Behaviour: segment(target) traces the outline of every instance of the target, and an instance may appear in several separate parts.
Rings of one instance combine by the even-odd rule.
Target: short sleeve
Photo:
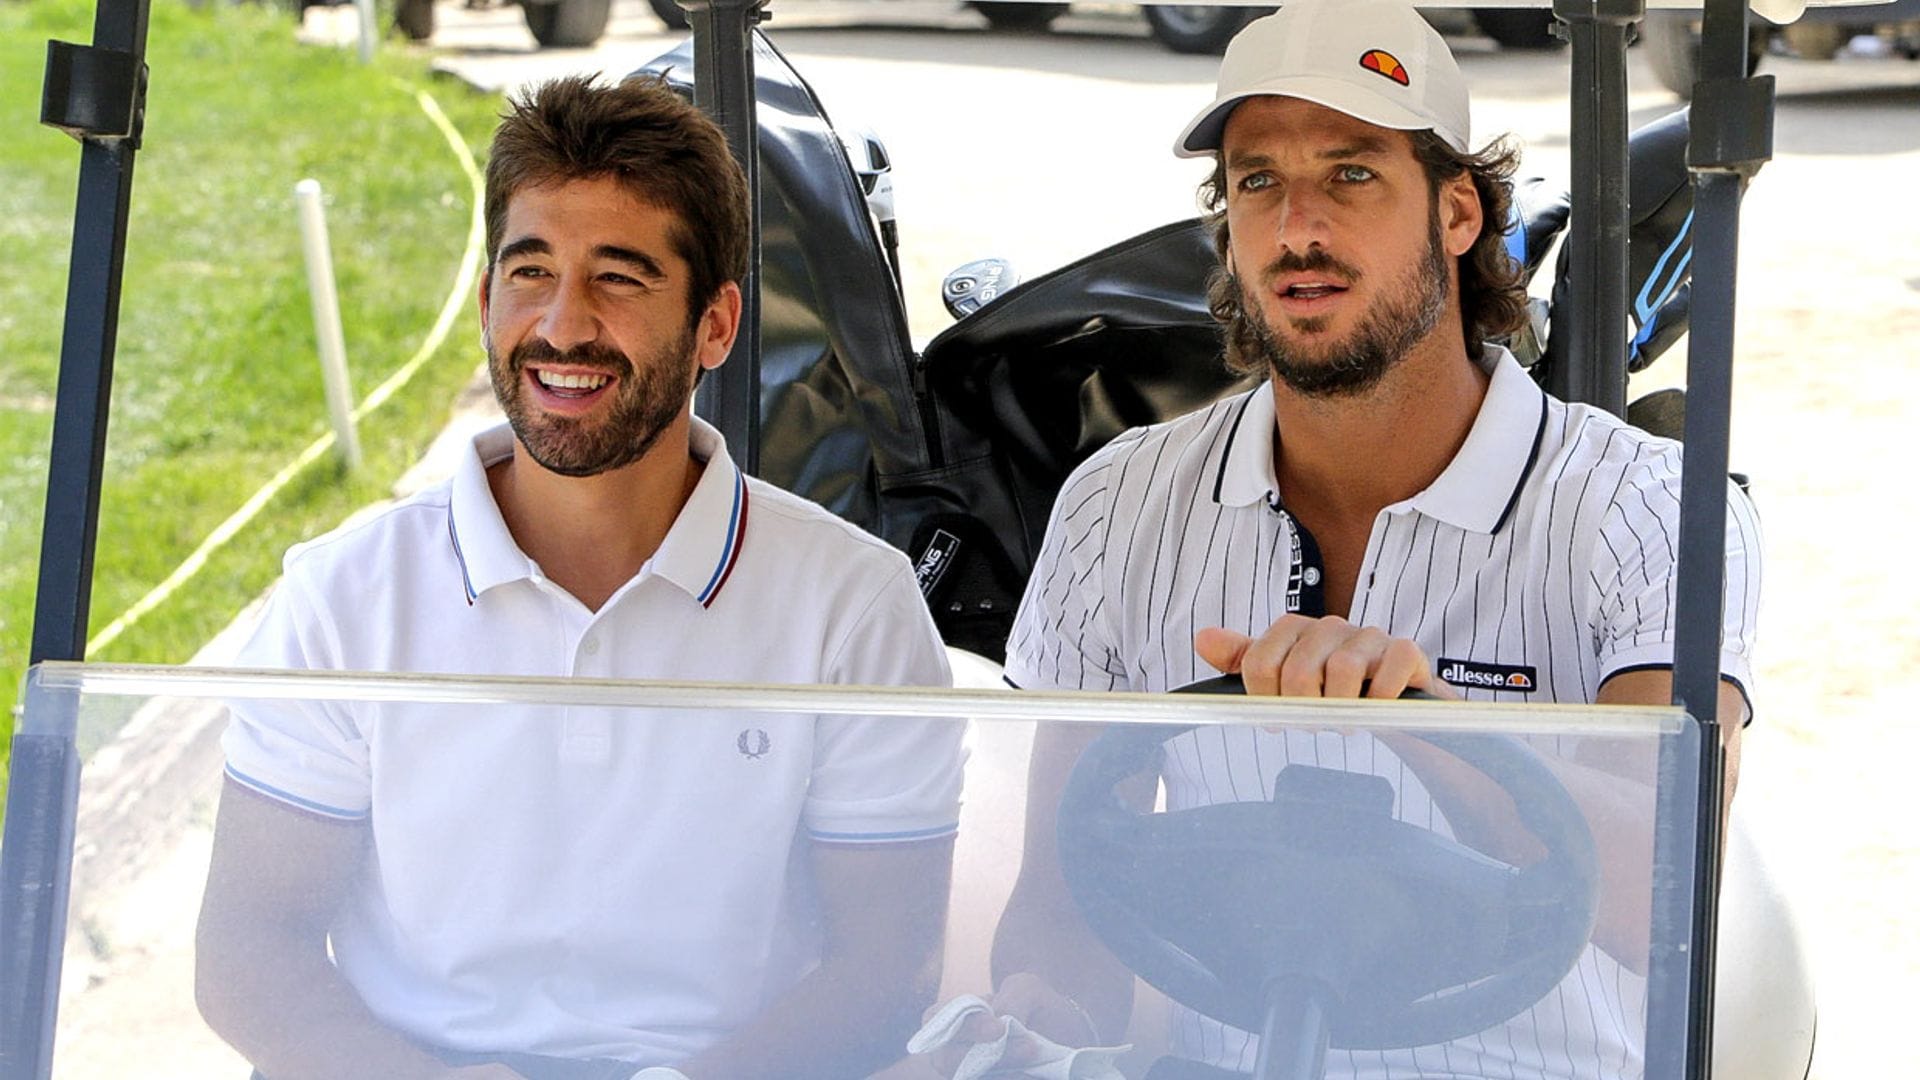
[[[359,820],[367,817],[372,797],[367,741],[355,721],[333,703],[258,699],[231,701],[229,725],[223,737],[227,775],[237,783],[297,809],[334,819]],[[293,573],[287,575],[269,600],[261,623],[236,659],[244,667],[303,670],[337,668],[338,650],[332,646],[332,626]]]
[[[1677,467],[1670,470],[1648,471],[1629,480],[1611,508],[1596,547],[1593,580],[1601,587],[1597,643],[1601,680],[1629,670],[1672,667],[1676,626],[1680,480]],[[1761,535],[1757,514],[1746,493],[1728,483],[1722,641],[1720,665],[1721,675],[1741,688],[1752,713],[1752,660],[1759,610],[1762,561]]]
[[[1070,476],[1054,506],[1043,544],[1016,615],[1008,644],[1005,671],[1008,682],[1023,689],[1113,690],[1126,688],[1125,671],[1109,628],[1111,612],[1106,603],[1105,542],[1110,529],[1108,480],[1113,444],[1106,452],[1089,459]]]
[[[812,838],[837,843],[903,842],[951,835],[957,828],[966,732],[965,720],[877,716],[829,717],[817,721],[813,768],[803,817]],[[905,559],[892,552],[890,574],[828,659],[826,681],[855,685],[949,687],[952,681],[945,650]]]

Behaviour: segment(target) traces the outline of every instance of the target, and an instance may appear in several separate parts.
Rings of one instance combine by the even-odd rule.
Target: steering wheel
[[[1392,818],[1393,788],[1381,777],[1296,765],[1281,770],[1272,802],[1229,802],[1157,814],[1134,812],[1113,793],[1119,781],[1160,766],[1164,744],[1198,725],[1129,725],[1109,728],[1084,752],[1069,778],[1058,817],[1060,860],[1068,885],[1093,930],[1123,963],[1176,1001],[1244,1031],[1263,1032],[1277,986],[1309,987],[1324,1014],[1326,1045],[1359,1051],[1402,1048],[1446,1042],[1500,1024],[1535,1004],[1566,976],[1590,939],[1598,902],[1598,875],[1592,833],[1566,790],[1529,747],[1514,737],[1480,733],[1422,733],[1420,737],[1486,775],[1511,795],[1521,821],[1547,848],[1545,859],[1525,868],[1510,867],[1432,830]],[[1183,687],[1180,692],[1244,693],[1236,675]]]

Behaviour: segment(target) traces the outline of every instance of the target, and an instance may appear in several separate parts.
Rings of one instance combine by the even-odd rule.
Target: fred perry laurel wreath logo
[[[1536,668],[1532,666],[1483,663],[1442,657],[1439,661],[1438,673],[1442,680],[1454,686],[1464,688],[1502,690],[1511,692],[1530,693],[1536,690],[1538,685]]]
[[[1363,54],[1359,60],[1360,66],[1383,76],[1403,86],[1410,86],[1410,81],[1408,72],[1398,59],[1384,50],[1372,49]]]
[[[750,760],[758,760],[770,751],[770,737],[764,729],[743,729],[736,738],[736,746],[741,755]]]

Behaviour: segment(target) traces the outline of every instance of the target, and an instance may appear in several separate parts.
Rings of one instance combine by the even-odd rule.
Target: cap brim
[[[1452,147],[1466,153],[1463,136],[1437,129],[1431,120],[1382,95],[1374,94],[1346,82],[1327,78],[1298,76],[1273,80],[1221,98],[1197,115],[1177,138],[1174,149],[1176,156],[1189,158],[1204,157],[1220,149],[1226,122],[1233,109],[1248,98],[1274,96],[1294,98],[1318,104],[1380,127],[1398,130],[1432,129]]]

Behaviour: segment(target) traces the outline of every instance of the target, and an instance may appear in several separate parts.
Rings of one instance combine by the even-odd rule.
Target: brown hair
[[[1470,249],[1457,259],[1464,341],[1469,357],[1478,356],[1482,342],[1505,337],[1525,325],[1527,296],[1521,270],[1508,255],[1504,238],[1512,197],[1511,178],[1518,164],[1518,150],[1502,138],[1472,155],[1454,150],[1431,131],[1408,131],[1415,159],[1422,165],[1432,195],[1437,195],[1440,184],[1463,173],[1470,174],[1484,214],[1482,231]],[[1225,267],[1229,238],[1225,201],[1227,189],[1223,156],[1216,156],[1215,170],[1199,189],[1202,206],[1207,210],[1220,263],[1208,280],[1209,313],[1226,329],[1226,365],[1238,374],[1255,374],[1265,369],[1253,345],[1257,341],[1240,307],[1240,289]]]
[[[689,265],[689,323],[695,322],[725,283],[740,281],[748,271],[749,215],[745,178],[718,127],[659,77],[634,77],[610,86],[595,85],[594,76],[571,76],[544,82],[511,101],[494,136],[486,172],[485,219],[487,259],[490,266],[499,252],[509,202],[522,189],[551,183],[612,177],[641,201],[668,211],[675,219],[669,234],[674,250]]]

